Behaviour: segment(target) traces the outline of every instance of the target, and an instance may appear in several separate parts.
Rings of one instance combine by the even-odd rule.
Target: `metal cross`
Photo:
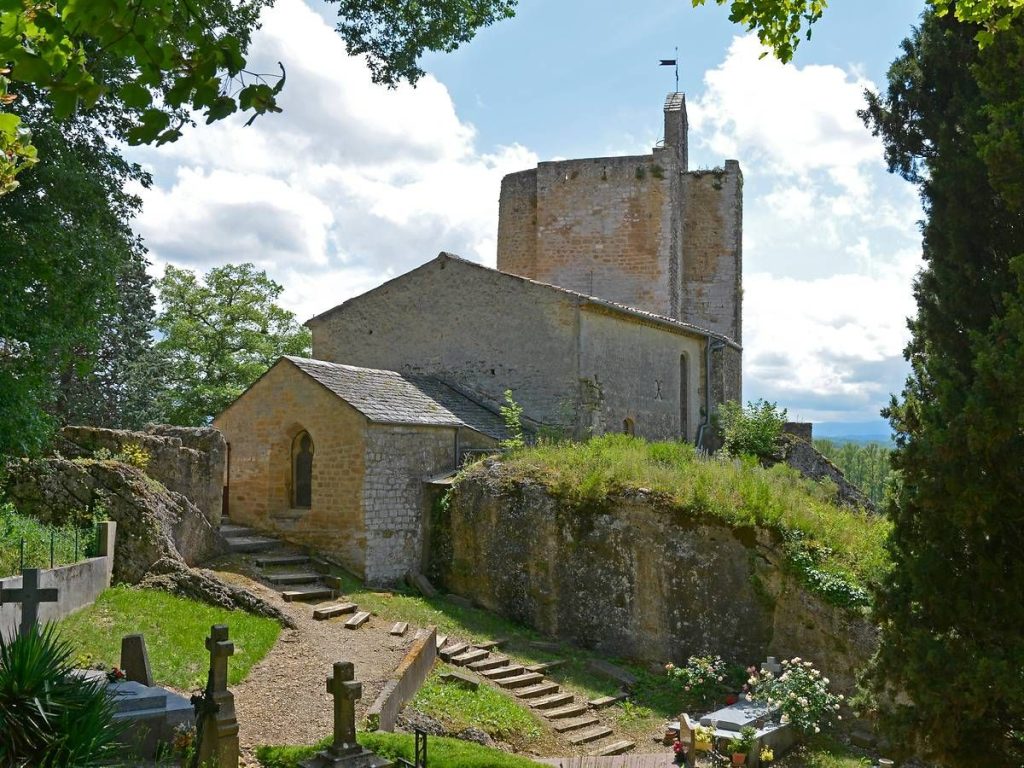
[[[6,602],[21,603],[22,607],[21,620],[19,635],[25,636],[35,629],[38,622],[38,610],[40,603],[49,602],[58,602],[58,590],[54,588],[40,589],[39,584],[40,569],[31,568],[22,570],[22,587],[18,589],[5,589],[0,586],[0,605]]]
[[[350,662],[336,662],[333,666],[333,676],[327,679],[327,690],[334,698],[334,742],[329,751],[335,755],[343,755],[362,750],[356,740],[355,713],[355,703],[362,695],[362,684],[354,681],[354,665]]]
[[[206,649],[210,652],[210,663],[209,684],[211,693],[227,691],[228,675],[228,658],[234,654],[235,650],[233,642],[228,641],[228,633],[229,629],[227,625],[212,625],[210,637],[205,640]]]

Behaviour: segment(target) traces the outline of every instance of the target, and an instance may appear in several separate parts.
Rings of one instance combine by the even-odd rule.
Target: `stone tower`
[[[723,169],[690,171],[688,167],[688,127],[684,94],[671,93],[664,105],[664,142],[647,155],[544,162],[533,169],[508,175],[502,181],[499,214],[497,266],[500,270],[666,316],[742,341],[742,175],[737,160],[727,160]]]

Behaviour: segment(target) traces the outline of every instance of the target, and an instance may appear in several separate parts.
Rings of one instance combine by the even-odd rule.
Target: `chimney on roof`
[[[685,99],[685,95],[680,92],[669,93],[666,99],[664,109],[664,132],[666,148],[673,148],[679,160],[679,166],[682,171],[688,170],[688,126]]]

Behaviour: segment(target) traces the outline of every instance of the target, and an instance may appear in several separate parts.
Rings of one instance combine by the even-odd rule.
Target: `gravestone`
[[[56,588],[41,589],[39,585],[40,569],[31,568],[22,570],[22,588],[0,588],[0,604],[7,603],[21,603],[21,620],[19,630],[19,636],[26,636],[38,626],[38,606],[44,602],[58,602],[58,593]]]
[[[234,654],[234,644],[228,640],[228,627],[224,625],[213,625],[205,644],[210,654],[210,664],[203,711],[197,711],[197,727],[201,736],[199,746],[199,764],[215,766],[219,768],[238,768],[239,754],[238,724],[235,711],[233,694],[228,690],[228,658]]]
[[[148,658],[148,654],[143,634],[133,634],[122,638],[120,662],[120,668],[128,681],[136,682],[146,686],[153,686],[154,682]]]
[[[393,763],[370,752],[359,745],[356,739],[355,706],[362,694],[362,684],[354,681],[354,665],[350,662],[336,662],[333,666],[333,676],[327,679],[327,690],[334,698],[334,724],[332,745],[309,760],[300,763],[301,768],[390,768]]]

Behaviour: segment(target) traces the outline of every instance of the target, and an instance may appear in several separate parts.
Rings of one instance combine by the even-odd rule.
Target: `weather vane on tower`
[[[679,92],[679,79],[678,56],[678,47],[675,48],[676,57],[672,59],[660,59],[660,66],[673,66],[675,69],[675,92]]]

